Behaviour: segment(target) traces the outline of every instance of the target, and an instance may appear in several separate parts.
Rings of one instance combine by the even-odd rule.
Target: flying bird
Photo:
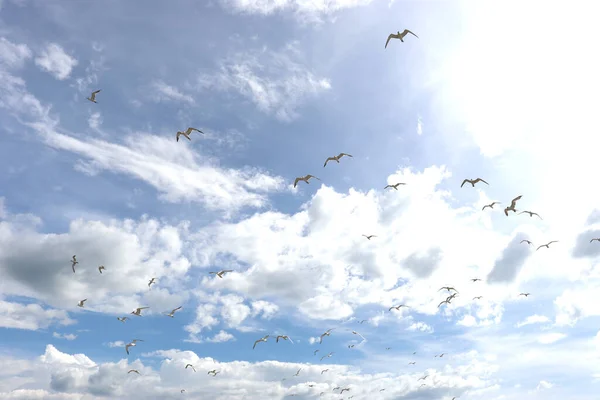
[[[366,338],[359,333],[353,330],[352,333],[353,334],[360,336],[363,340],[366,340]]]
[[[338,164],[341,157],[342,158],[344,156],[353,157],[352,155],[345,153],[341,153],[336,156],[330,157],[327,158],[324,164],[324,168],[326,166],[329,161],[336,161]]]
[[[97,103],[96,98],[96,94],[97,94],[102,91],[100,90],[96,90],[91,93],[90,97],[87,97],[88,100],[92,102]]]
[[[71,259],[73,273],[75,273],[75,265],[79,263],[78,262],[76,259],[76,255],[73,255],[72,260]]]
[[[592,241],[596,241],[600,242],[600,238],[594,238],[590,240],[590,243],[594,242]]]
[[[321,375],[325,372],[329,371],[329,369],[325,369],[321,371]]]
[[[447,304],[451,304],[451,303],[450,299],[447,299],[439,303],[438,308],[443,304],[445,303]]]
[[[396,34],[393,33],[389,35],[386,41],[385,47],[386,49],[389,42],[392,38],[397,39],[398,39],[402,42],[404,42],[404,37],[409,33],[413,35],[418,38],[418,36],[411,31],[407,29],[405,29],[402,33],[399,31],[398,30]]]
[[[376,237],[378,236],[374,235],[363,235],[365,234],[361,235],[369,240],[371,240],[371,238]]]
[[[384,189],[391,188],[396,189],[394,190],[398,190],[398,186],[401,185],[407,185],[404,183],[397,183],[395,184],[388,184],[388,185],[384,187]]]
[[[320,342],[318,343],[322,343],[322,341],[323,337],[328,336],[330,336],[331,331],[335,329],[336,328],[331,328],[333,329],[330,329],[325,332],[321,335],[320,336]]]
[[[230,272],[233,272],[233,270],[220,270],[222,271],[214,272],[209,272],[209,274],[213,274],[219,277],[219,278],[223,278],[223,275]]]
[[[540,245],[536,250],[536,251],[543,247],[545,247],[549,249],[549,245],[553,243],[557,242],[559,241],[551,241],[546,244]]]
[[[445,289],[449,292],[452,290],[458,293],[458,292],[455,288],[446,286],[442,287],[437,291],[439,291]]]
[[[354,348],[355,346],[355,344],[351,344],[351,345],[346,346],[349,348]]]
[[[176,141],[179,141],[179,137],[182,135],[191,141],[190,135],[192,131],[196,131],[203,134],[205,133],[200,130],[195,128],[189,127],[185,132],[179,131],[177,132],[176,137]]]
[[[137,308],[133,311],[130,313],[138,316],[141,316],[141,310],[149,308],[150,307],[139,307]]]
[[[148,284],[149,289],[151,285],[156,282],[156,278],[151,278],[148,283]]]
[[[125,345],[125,347],[126,352],[129,356],[130,352],[129,354],[129,348],[131,347],[135,347],[136,345],[136,343],[134,342],[132,342]]]
[[[185,389],[181,389],[180,392],[180,393],[184,393],[185,391]]]
[[[529,293],[520,293],[519,296],[523,296],[527,297],[531,294]]]
[[[348,388],[345,388],[341,390],[340,394],[341,394],[345,391],[349,391],[352,389]]]
[[[196,372],[196,371],[193,365],[188,363],[187,365],[186,363],[185,369],[188,369],[186,368],[191,367],[194,372]]]
[[[332,357],[333,353],[334,355],[334,352],[330,352],[330,353],[322,357],[321,357],[320,361],[321,361],[325,358],[329,358]]]
[[[289,336],[285,335],[278,335],[276,338],[276,343],[278,343],[278,341],[280,338],[287,341],[288,339],[293,345],[293,342]]]
[[[534,212],[528,211],[523,211],[518,214],[521,214],[525,213],[529,214],[530,217],[534,217],[532,216],[535,215],[539,217],[541,219],[543,218],[538,214]]]
[[[130,318],[127,317],[117,317],[118,320],[124,323],[124,322]]]
[[[480,178],[475,178],[477,179],[464,179],[464,180],[461,185],[462,188],[464,184],[468,182],[469,183],[473,186],[471,187],[475,187],[475,184],[479,182],[482,182],[488,185],[490,184],[484,180]]]
[[[417,363],[415,362],[410,362],[407,364],[411,365],[415,365]]]
[[[531,245],[534,244],[530,241],[525,239],[521,241],[520,244],[525,243],[529,244],[527,245]]]
[[[401,304],[397,306],[394,306],[390,307],[388,311],[391,311],[393,309],[400,310],[400,308],[404,307],[409,308],[408,306]]]
[[[442,353],[439,355],[434,356],[436,357],[442,358],[442,357],[447,353]]]
[[[83,309],[84,305],[84,302],[88,300],[86,299],[84,299],[78,302],[78,307],[82,307]]]
[[[215,369],[213,370],[208,371],[207,375],[208,374],[213,374],[213,376],[217,376],[215,375],[219,372]]]
[[[453,295],[448,296],[446,300],[449,301],[450,301],[456,297],[458,293],[456,292],[452,294]]]
[[[299,374],[302,368],[300,368],[296,373],[294,376],[299,376]]]
[[[259,339],[254,342],[253,349],[255,348],[258,343],[263,342],[267,342],[268,339],[270,335],[265,335],[265,336],[260,339]]]
[[[385,350],[389,350],[392,348],[390,347],[386,347]]]
[[[472,278],[471,281],[474,282],[481,281],[481,279],[479,278]]]
[[[430,375],[426,375],[422,377],[417,380],[424,380]]]
[[[519,195],[512,200],[510,206],[506,207],[504,210],[505,215],[508,216],[508,211],[512,211],[515,212],[517,211],[515,207],[516,207],[516,202],[522,198],[522,195]]]
[[[308,184],[309,184],[309,179],[314,178],[318,180],[321,180],[317,177],[309,174],[303,177],[297,177],[294,182],[294,187],[296,187],[299,181],[303,181]]]
[[[368,320],[362,320],[358,323],[361,324],[362,324]]]
[[[176,311],[180,310],[183,307],[181,306],[178,307],[174,309],[169,313],[165,314],[165,315],[173,318]]]
[[[475,300],[477,299],[478,300],[482,298],[482,296],[477,296],[472,299]]]
[[[105,267],[102,265],[98,267],[99,272],[102,274],[102,271],[105,270]]]
[[[341,389],[341,388],[342,387],[338,386],[334,388],[333,387],[333,391]]]
[[[491,203],[483,206],[482,210],[484,210],[489,207],[489,208],[493,209],[493,206],[497,204],[502,204],[499,202],[493,202]]]
[[[314,351],[313,354],[314,355],[316,355],[317,352],[319,352],[319,349],[318,349]]]
[[[128,371],[128,374],[133,372],[138,374],[138,375],[140,374],[138,370],[134,369],[132,369]]]

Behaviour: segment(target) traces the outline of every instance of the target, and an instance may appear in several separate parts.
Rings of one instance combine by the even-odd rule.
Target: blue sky
[[[225,0],[161,2],[4,0],[0,2],[0,356],[0,397],[9,399],[285,399],[340,399],[339,387],[352,389],[341,398],[368,399],[596,399],[600,374],[600,306],[594,301],[600,288],[600,244],[589,240],[600,235],[595,170],[600,59],[591,50],[600,31],[593,17],[599,10],[589,2],[553,3],[514,2],[364,0],[304,1]],[[501,212],[516,195],[523,195],[516,208],[538,212],[544,219]],[[384,46],[388,34],[407,28],[419,35]],[[449,306],[436,307],[447,295],[439,287],[453,285],[460,293]],[[322,180],[292,187],[295,177],[313,174]],[[174,134],[190,126],[203,130],[177,142]],[[342,152],[354,155],[323,167],[324,159]],[[478,177],[490,183],[461,187],[462,179]],[[123,346],[135,338],[142,339],[127,355]],[[395,182],[406,182],[398,191],[382,189]],[[233,269],[220,280],[208,272]],[[79,262],[74,275],[69,260],[75,253]],[[85,99],[98,88],[97,105]],[[252,349],[254,341],[268,334],[272,337]],[[146,305],[142,318],[128,313]],[[550,240],[559,240],[547,249],[534,250]],[[181,305],[173,319],[163,315]],[[411,308],[388,312],[397,303]],[[273,339],[287,334],[294,343]],[[335,328],[319,345],[319,335]],[[503,204],[482,211],[493,200]],[[76,304],[87,297],[83,310]]]

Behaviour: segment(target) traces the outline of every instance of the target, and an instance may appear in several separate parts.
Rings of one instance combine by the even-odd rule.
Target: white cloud
[[[100,112],[94,112],[89,116],[88,120],[88,124],[90,128],[94,129],[98,129],[101,125],[103,120],[102,121],[102,116]]]
[[[556,333],[550,333],[541,335],[538,339],[539,343],[544,344],[551,344],[563,339],[567,337],[567,335],[563,333],[559,333],[555,332]]]
[[[77,59],[66,53],[62,47],[55,43],[49,43],[41,52],[39,56],[35,58],[35,63],[43,70],[49,73],[59,80],[64,80],[69,77],[74,67],[78,65]]]
[[[549,389],[553,387],[555,385],[547,381],[544,380],[540,381],[536,389],[539,390]]]
[[[55,324],[62,325],[71,325],[75,323],[68,315],[66,311],[62,310],[43,308],[38,304],[33,303],[29,304],[24,304],[0,300],[0,327],[29,330],[34,330],[43,329]],[[0,286],[0,292],[8,294],[11,293],[2,287],[10,284],[7,278]],[[4,276],[1,272],[1,260],[0,263],[0,277]],[[5,227],[0,223],[0,227]]]
[[[112,342],[108,342],[107,345],[108,347],[113,348],[120,347],[124,347],[126,343],[123,341],[114,341]]]
[[[211,338],[210,338],[206,340],[207,342],[216,343],[221,343],[233,340],[235,340],[234,336],[231,334],[223,330],[221,330]]]
[[[416,131],[418,135],[422,135],[423,131],[423,126],[421,116],[418,116],[417,120],[417,124]]]
[[[27,45],[23,44],[15,44],[6,39],[3,36],[0,40],[0,64],[7,68],[16,69],[22,68],[26,61],[32,57],[31,51]]]
[[[423,322],[415,322],[417,323],[412,323],[407,329],[407,330],[412,331],[419,331],[427,333],[431,333],[434,331],[432,327],[427,324]]]
[[[150,95],[153,100],[157,102],[172,101],[181,102],[190,104],[194,104],[194,99],[189,95],[184,93],[179,89],[173,86],[169,85],[162,81],[158,80],[153,82],[150,89],[151,92]]]
[[[204,74],[199,77],[198,82],[199,88],[212,88],[223,91],[235,91],[253,102],[259,110],[265,113],[273,114],[280,120],[289,121],[298,117],[298,108],[306,101],[330,89],[331,85],[328,79],[316,77],[309,69],[302,64],[300,53],[297,48],[296,44],[290,44],[278,52],[272,51],[265,48],[260,51],[251,51],[241,52],[227,58],[220,63],[219,72],[215,74]]]
[[[516,328],[532,324],[538,324],[543,323],[550,322],[550,320],[547,316],[539,315],[535,314],[535,315],[528,316],[526,319],[516,324]]]
[[[53,332],[53,337],[59,339],[64,339],[70,341],[75,340],[77,337],[77,335],[73,334],[62,334],[57,332]]]

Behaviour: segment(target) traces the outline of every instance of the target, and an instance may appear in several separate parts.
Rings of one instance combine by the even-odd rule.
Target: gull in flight
[[[352,334],[358,335],[359,336],[364,340],[366,340],[366,338],[359,333],[353,330],[352,329]]]
[[[594,238],[590,240],[590,243],[594,242],[592,241],[596,241],[600,242],[600,238]]]
[[[546,244],[540,245],[536,250],[536,251],[543,247],[545,247],[549,249],[549,245],[553,243],[557,242],[559,241],[551,241]]]
[[[471,281],[474,282],[481,281],[481,279],[479,278],[472,278]]]
[[[508,211],[512,211],[514,212],[518,211],[514,208],[516,207],[516,202],[522,198],[522,195],[519,195],[512,200],[510,206],[506,207],[504,210],[505,215],[508,216]]]
[[[265,336],[260,339],[259,339],[254,342],[253,349],[255,348],[258,343],[263,342],[267,342],[268,339],[270,335],[265,335]]]
[[[424,380],[430,375],[426,375],[422,377],[417,380]]]
[[[148,283],[148,284],[149,289],[151,285],[156,282],[156,278],[151,278]]]
[[[196,131],[203,134],[205,133],[200,130],[195,128],[189,127],[185,132],[179,131],[177,132],[176,137],[176,141],[179,141],[179,137],[182,135],[191,141],[190,135],[192,131]]]
[[[393,306],[389,308],[389,312],[390,311],[393,309],[400,310],[400,308],[404,307],[409,308],[408,306],[401,304],[397,306]]]
[[[297,177],[294,182],[294,187],[296,187],[299,181],[303,181],[308,184],[309,184],[309,179],[314,178],[318,180],[321,180],[317,177],[309,174],[303,177]]]
[[[398,186],[401,185],[407,185],[404,183],[397,183],[395,184],[388,184],[388,185],[384,187],[384,189],[391,188],[396,189],[394,190],[398,190]]]
[[[341,389],[341,388],[342,387],[338,386],[334,388],[333,387],[333,391]]]
[[[181,306],[178,307],[174,309],[169,313],[165,314],[165,315],[173,318],[176,311],[180,310],[183,307]]]
[[[451,304],[451,298],[450,300],[449,298],[439,303],[438,308],[443,304],[445,303],[447,304]]]
[[[456,292],[452,294],[453,295],[448,296],[446,300],[449,301],[450,301],[456,297],[458,293]]]
[[[407,364],[411,365],[415,365],[417,363],[415,362],[410,362]]]
[[[362,320],[358,323],[361,324],[362,324],[368,320]]]
[[[278,341],[280,338],[284,340],[289,340],[293,345],[293,342],[289,336],[285,335],[278,335],[276,338],[276,343],[278,343]]]
[[[443,358],[442,357],[447,353],[442,353],[439,355],[435,355],[435,357]]]
[[[390,347],[386,347],[385,350],[389,350],[392,348]]]
[[[363,235],[365,234],[361,235],[369,240],[371,240],[371,238],[376,237],[378,236],[374,235]]]
[[[137,308],[133,311],[130,313],[138,316],[141,316],[141,310],[149,308],[150,307],[139,307]]]
[[[325,372],[326,372],[330,369],[325,369],[321,371],[321,375]]]
[[[352,155],[345,153],[341,153],[336,156],[330,157],[327,158],[324,164],[324,168],[326,166],[329,161],[336,161],[339,165],[339,159],[343,157],[344,156],[353,157]]]
[[[320,337],[320,342],[319,342],[321,345],[323,337],[326,336],[330,336],[331,331],[335,329],[336,328],[331,328],[333,329],[330,329],[323,333]]]
[[[472,299],[475,300],[477,299],[478,300],[482,298],[482,296],[477,296]]]
[[[302,368],[300,368],[296,373],[294,376],[299,376],[299,374]]]
[[[543,218],[538,214],[534,212],[528,211],[523,211],[518,214],[521,214],[525,213],[529,214],[530,217],[534,217],[532,216],[535,215],[539,217],[541,219]]]
[[[138,342],[143,342],[144,340],[137,339],[133,339],[131,343],[135,343],[134,344]]]
[[[477,179],[464,179],[464,180],[461,185],[462,188],[464,184],[468,182],[469,183],[473,186],[471,187],[475,187],[475,184],[479,182],[482,182],[488,185],[490,184],[484,180],[480,178],[475,178]]]
[[[458,292],[455,288],[446,286],[442,287],[437,291],[439,291],[445,289],[449,292],[452,290],[458,293]]]
[[[230,272],[233,272],[233,270],[220,270],[222,271],[214,272],[209,272],[209,274],[213,274],[219,277],[219,278],[223,278],[223,275]]]
[[[330,352],[330,353],[322,357],[321,357],[320,361],[321,361],[325,358],[329,358],[332,357],[333,353],[334,355],[334,352]]]
[[[75,273],[75,265],[79,263],[78,262],[76,259],[76,255],[73,255],[72,260],[71,259],[73,273]]]
[[[180,393],[184,393],[185,391],[185,389],[181,389],[180,392]]]
[[[134,369],[132,369],[128,371],[128,374],[133,372],[138,374],[138,375],[140,374],[138,370]]]
[[[83,309],[84,305],[84,302],[88,299],[84,299],[78,302],[78,307],[82,307]]]
[[[124,323],[124,322],[130,318],[127,317],[117,317],[118,320]]]
[[[188,369],[186,368],[191,367],[194,372],[196,372],[196,371],[193,365],[188,363],[187,365],[186,363],[185,369]]]
[[[424,383],[419,386],[421,387],[426,386],[426,384]]]
[[[529,293],[520,293],[519,296],[523,296],[527,297],[531,294]]]
[[[341,390],[340,394],[341,394],[345,391],[348,391],[349,393],[350,389],[351,388],[345,388]]]
[[[493,202],[491,203],[483,206],[482,210],[484,210],[489,207],[489,208],[493,209],[493,206],[497,204],[502,204],[499,202]]]
[[[316,355],[317,352],[319,352],[319,349],[318,349],[314,351],[313,354],[314,355]]]
[[[385,47],[386,49],[389,42],[392,38],[398,39],[402,42],[404,42],[404,37],[409,33],[413,35],[418,38],[418,36],[411,31],[407,29],[405,29],[402,33],[399,31],[398,30],[396,34],[393,33],[389,35],[386,41]]]
[[[218,374],[219,370],[218,372],[215,368],[214,370],[208,371],[207,375],[208,373],[209,375],[212,374],[213,376],[217,376],[215,375]]]
[[[102,274],[102,271],[105,270],[105,267],[102,265],[98,267],[99,272]]]
[[[88,100],[92,102],[97,103],[96,99],[96,95],[100,92],[102,91],[100,90],[96,90],[91,93],[90,97],[87,97]]]
[[[528,243],[526,244],[531,245],[534,244],[530,241],[525,239],[521,241],[520,244],[523,243]]]
[[[355,344],[351,344],[351,345],[346,346],[349,348],[354,348],[355,346]]]
[[[129,356],[130,352],[129,354],[129,348],[131,347],[135,347],[136,345],[136,343],[134,342],[132,342],[125,345],[125,347],[126,352]]]

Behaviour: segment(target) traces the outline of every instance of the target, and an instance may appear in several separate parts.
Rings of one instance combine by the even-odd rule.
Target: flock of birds
[[[517,204],[522,198],[522,194],[512,199],[509,205],[504,208],[504,214],[508,217],[510,212],[521,214],[527,214],[531,217],[536,216],[541,219],[540,215],[535,212],[526,210],[521,211],[516,208]],[[438,308],[445,304],[450,304],[460,293],[453,286],[443,286],[438,291],[447,291],[448,296],[438,304]],[[405,37],[410,34],[418,38],[418,36],[406,28],[404,31],[390,34],[385,43],[386,49],[391,39],[398,39],[403,43]],[[190,127],[183,131],[176,131],[176,142],[182,136],[191,141],[191,132],[205,133],[195,127]],[[325,161],[323,167],[334,161],[339,164],[343,157],[354,157],[350,154],[342,152],[335,156],[328,157]],[[295,178],[293,185],[295,187],[302,181],[308,184],[310,179],[321,179],[308,173],[307,175]],[[473,179],[465,179],[460,186],[461,188],[468,183],[473,187],[479,183],[490,184],[480,177]],[[144,342],[140,339],[134,339],[124,345],[126,354],[130,355],[130,348],[135,347],[138,342]],[[268,334],[254,341],[252,348],[255,349],[258,344],[267,342],[272,336]],[[335,328],[330,328],[319,336],[319,344],[323,344],[323,338],[330,337]],[[389,306],[388,312],[399,311],[403,308],[410,308],[410,306],[403,304]],[[228,273],[234,270],[222,270],[209,273],[221,279]],[[337,386],[333,388],[333,392],[339,391],[340,396],[346,392],[351,392],[352,388]],[[399,186],[407,185],[401,181],[393,184],[387,184],[384,189],[390,189],[399,190]],[[281,340],[293,343],[292,339],[287,335],[276,335],[275,340],[276,344]],[[86,99],[97,104],[96,97],[102,90],[96,90]],[[133,310],[130,314],[141,317],[142,311],[149,308],[144,306]],[[549,249],[551,244],[559,242],[556,239],[538,246],[536,251],[544,247]],[[482,211],[493,208],[501,202],[495,201],[482,207]],[[173,318],[176,312],[183,308],[180,306],[163,315]],[[77,258],[74,254],[71,260],[73,273],[76,273]],[[185,370],[190,369],[196,373],[195,365],[187,363],[181,367]],[[214,369],[207,372],[207,374],[216,377],[221,371]],[[320,358],[320,361],[331,358],[335,352],[330,352]],[[153,276],[148,282],[149,289],[157,280]],[[368,240],[376,238],[376,234],[362,235]],[[351,330],[352,334],[359,336],[363,341],[367,340],[355,330]],[[125,316],[116,318],[124,324],[129,318]],[[88,299],[79,300],[78,306],[83,308],[85,303]],[[529,240],[525,239],[520,242],[531,246],[534,244]],[[107,270],[102,264],[98,269],[100,274]],[[131,369],[128,374],[134,373],[140,375],[139,370]],[[424,381],[430,376],[426,374],[417,380]],[[471,278],[472,283],[483,281],[479,278]],[[298,377],[303,368],[300,368],[292,377]],[[531,293],[520,293],[519,296],[529,297]],[[600,238],[592,238],[589,243],[596,241],[600,242]],[[321,371],[321,376],[330,370],[326,368]],[[435,357],[443,358],[446,353],[435,355]],[[473,300],[480,300],[484,296],[475,296]],[[308,383],[308,387],[315,387],[317,383]],[[415,365],[417,361],[410,361],[408,365]],[[427,383],[422,383],[419,388],[426,387]],[[312,353],[316,355],[321,350],[317,349]],[[353,348],[356,344],[350,344],[347,348]],[[360,320],[359,325],[368,320]],[[185,389],[180,389],[181,393],[185,393]],[[384,388],[378,391],[382,392],[387,389]],[[323,395],[327,392],[321,392],[319,396]],[[288,396],[297,396],[297,394],[291,394]],[[352,395],[347,399],[353,399]],[[283,377],[282,381],[288,379]],[[456,400],[457,396],[451,399]],[[386,350],[391,349],[387,346]]]

